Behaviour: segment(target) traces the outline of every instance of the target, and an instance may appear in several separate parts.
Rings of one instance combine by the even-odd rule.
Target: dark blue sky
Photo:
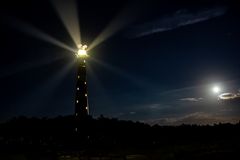
[[[139,120],[152,123],[167,124],[196,123],[236,122],[240,116],[239,103],[222,103],[217,100],[218,95],[214,94],[211,89],[215,84],[222,88],[222,93],[229,92],[238,93],[240,88],[239,35],[239,7],[231,1],[204,1],[198,2],[184,1],[180,3],[176,1],[162,2],[153,1],[135,2],[122,1],[112,2],[85,2],[79,1],[79,11],[80,23],[83,41],[89,44],[126,5],[130,8],[125,16],[125,22],[132,14],[137,15],[134,23],[130,24],[90,51],[88,64],[89,98],[90,112],[95,116],[103,115],[122,119]],[[49,1],[24,1],[22,2],[9,2],[1,6],[1,57],[0,62],[1,66],[0,84],[1,110],[0,114],[1,120],[21,115],[34,116],[47,116],[68,115],[74,113],[74,97],[76,65],[66,71],[66,67],[76,58],[68,51],[18,31],[23,27],[22,23],[30,24],[73,47],[73,42],[64,27]]]

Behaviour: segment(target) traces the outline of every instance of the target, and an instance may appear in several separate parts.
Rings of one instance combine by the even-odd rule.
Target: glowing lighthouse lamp
[[[88,45],[81,45],[81,43],[78,47],[78,52],[77,50],[76,57],[79,58],[86,58],[88,55],[86,50],[87,46]]]

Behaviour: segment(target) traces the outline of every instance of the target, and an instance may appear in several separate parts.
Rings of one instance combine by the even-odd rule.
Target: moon
[[[221,90],[222,89],[218,86],[214,86],[212,89],[213,92],[215,93],[219,93]]]

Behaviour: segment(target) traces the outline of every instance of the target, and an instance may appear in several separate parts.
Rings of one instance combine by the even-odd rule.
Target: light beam
[[[136,86],[140,88],[153,88],[153,87],[150,83],[146,83],[145,81],[140,78],[133,75],[119,68],[112,65],[99,60],[92,57],[89,58],[91,59],[88,59],[95,63],[101,66],[115,74],[130,81],[131,82]]]
[[[81,37],[79,21],[77,5],[76,0],[51,0],[52,4],[65,27],[69,34],[73,40],[76,46],[79,44],[81,44]]]
[[[38,59],[37,61],[25,63],[24,62],[20,65],[16,67],[13,68],[14,69],[10,69],[8,68],[12,68],[13,67],[9,66],[7,67],[8,69],[3,70],[2,68],[0,78],[2,78],[14,75],[18,73],[19,73],[33,69],[34,69],[45,66],[46,65],[48,65],[54,62],[62,59],[66,57],[67,56],[62,56],[58,57],[55,57],[51,59],[47,58],[49,59],[40,60]]]
[[[76,63],[76,59],[74,59],[69,62],[70,63],[65,63],[65,65],[61,67],[59,71],[49,77],[45,77],[46,79],[46,81],[44,83],[37,86],[36,85],[37,88],[32,89],[31,92],[24,96],[24,98],[18,99],[16,103],[21,105],[22,104],[26,104],[22,106],[29,107],[27,110],[32,114],[34,113],[38,113],[42,110],[47,109],[42,107],[44,106],[48,106],[46,104],[50,102],[52,97],[57,89],[61,84],[63,81],[67,76],[71,70],[72,70]],[[37,103],[34,104],[34,107],[29,105],[25,106],[29,102],[30,98],[31,100],[35,100]],[[21,112],[19,111],[18,110],[14,112]]]
[[[131,4],[126,7],[118,14],[113,19],[107,26],[93,41],[89,46],[88,50],[90,50],[92,49],[106,40],[122,29],[131,24],[135,21],[138,16],[140,12],[138,11],[142,8],[138,6],[135,5],[137,4]]]
[[[69,53],[75,52],[75,49],[74,49],[62,42],[53,37],[46,33],[40,30],[34,26],[30,24],[26,23],[22,22],[24,21],[16,20],[16,19],[13,21],[8,21],[10,26],[17,30],[33,37],[49,43],[59,47],[67,50],[71,52]]]

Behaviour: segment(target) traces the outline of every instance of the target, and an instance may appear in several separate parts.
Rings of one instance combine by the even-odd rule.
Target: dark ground
[[[216,124],[212,126],[185,125],[177,126],[151,126],[143,123],[106,118],[102,116],[97,119],[89,117],[83,120],[76,121],[71,115],[64,117],[59,117],[51,119],[45,118],[40,119],[34,118],[18,117],[11,120],[0,125],[0,160],[41,160],[62,159],[67,160],[92,159],[96,160],[111,159],[129,159],[133,160],[150,159],[162,159],[160,160],[182,159],[209,160],[216,159],[220,160],[225,159],[239,159],[240,140],[239,136],[240,130],[240,123],[236,124]],[[79,132],[74,131],[77,125],[79,129]]]

